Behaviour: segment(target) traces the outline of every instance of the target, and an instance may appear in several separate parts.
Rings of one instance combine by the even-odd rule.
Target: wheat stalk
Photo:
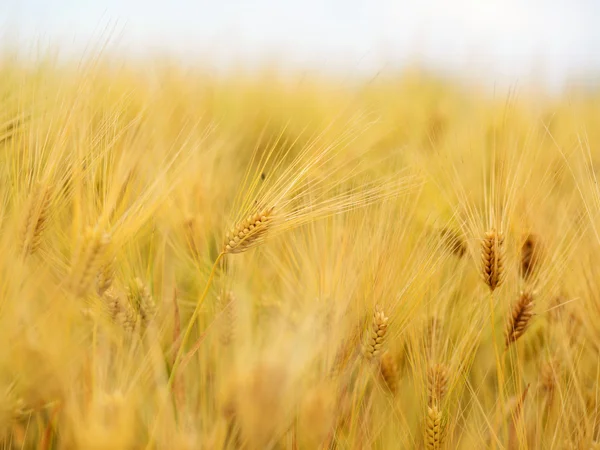
[[[502,283],[504,274],[503,272],[504,266],[504,253],[503,246],[504,238],[502,234],[498,233],[494,230],[486,231],[482,244],[482,271],[484,280],[492,292]]]
[[[519,299],[512,309],[508,319],[505,333],[505,337],[506,349],[514,342],[521,337],[526,330],[530,322],[530,320],[533,314],[533,293],[524,290],[520,295]]]

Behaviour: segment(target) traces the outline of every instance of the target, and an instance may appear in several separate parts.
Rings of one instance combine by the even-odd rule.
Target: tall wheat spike
[[[223,253],[240,253],[247,250],[261,241],[267,232],[270,224],[273,219],[273,207],[263,209],[263,210],[253,215],[249,216],[243,221],[238,224],[226,235]]]
[[[128,295],[130,304],[134,305],[139,312],[139,316],[141,321],[141,326],[146,329],[152,321],[156,313],[156,305],[152,296],[148,288],[140,278],[136,278],[133,285],[129,287]]]
[[[449,371],[446,365],[438,363],[428,368],[428,405],[431,406],[437,405],[437,406],[441,405],[447,391],[448,375]]]
[[[459,258],[463,257],[467,250],[467,246],[465,242],[457,232],[449,228],[442,228],[440,231],[441,236],[446,247],[450,252]]]
[[[102,232],[98,226],[88,228],[85,233],[73,260],[71,268],[71,286],[74,292],[78,295],[84,295],[88,290],[95,274],[107,248],[110,243],[110,235]]]
[[[110,261],[102,265],[99,270],[96,279],[96,289],[99,296],[102,296],[112,285],[115,273],[114,266],[114,262]]]
[[[30,196],[27,208],[27,213],[22,228],[22,239],[21,243],[23,256],[35,253],[40,247],[43,233],[46,227],[52,198],[52,192],[50,184],[44,186],[40,183],[37,183]]]
[[[533,294],[528,291],[522,291],[517,302],[514,306],[508,318],[505,334],[505,337],[506,349],[514,342],[521,337],[527,328],[530,322],[530,320],[533,314]]]
[[[373,318],[371,329],[367,335],[367,341],[365,347],[365,354],[368,359],[378,358],[382,352],[381,350],[385,341],[385,337],[388,325],[388,318],[380,307],[376,306]]]
[[[425,440],[427,450],[438,450],[442,448],[443,438],[443,429],[442,414],[438,407],[434,405],[433,407],[428,407],[426,421]]]
[[[222,314],[220,339],[222,344],[226,346],[230,345],[235,339],[235,330],[237,318],[237,308],[235,294],[231,291],[227,291],[224,295],[220,295],[217,299],[218,304]]]
[[[520,272],[522,279],[529,280],[536,270],[539,263],[541,248],[538,237],[533,234],[529,234],[526,238],[521,248],[521,263]]]
[[[489,287],[492,292],[502,283],[504,275],[504,250],[503,248],[504,238],[502,234],[498,233],[494,230],[486,231],[482,244],[482,270],[484,281]]]
[[[391,393],[395,394],[397,389],[398,375],[398,367],[396,362],[392,354],[388,350],[381,356],[380,367],[380,373],[383,380],[385,384],[388,388]]]
[[[546,397],[547,404],[550,405],[553,401],[557,380],[557,376],[556,372],[559,367],[559,360],[553,360],[545,363],[542,367],[540,373],[540,386]]]

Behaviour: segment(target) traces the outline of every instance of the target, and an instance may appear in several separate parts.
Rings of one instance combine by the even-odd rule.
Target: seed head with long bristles
[[[263,239],[269,228],[270,224],[273,219],[273,211],[274,207],[270,207],[262,210],[254,214],[249,216],[243,221],[239,223],[226,235],[223,253],[240,253],[260,243]]]
[[[71,271],[71,286],[74,292],[78,295],[84,295],[92,283],[93,278],[110,242],[110,236],[106,233],[101,232],[100,228],[97,226],[92,228],[88,228],[83,236],[78,249],[73,260]]]
[[[365,354],[368,359],[372,359],[380,356],[382,352],[381,350],[385,341],[385,337],[388,325],[388,318],[380,307],[376,307],[371,328],[367,336],[367,341],[365,347]]]
[[[43,187],[39,182],[35,187],[31,194],[27,208],[27,212],[22,229],[22,240],[21,242],[23,255],[33,254],[37,251],[41,244],[42,240],[42,235],[47,225],[52,197],[51,186],[47,185]]]
[[[426,436],[425,434],[426,448],[429,450],[438,450],[442,448],[444,429],[443,431],[442,414],[438,407],[434,405],[434,406],[428,408],[426,420]]]
[[[96,289],[99,296],[101,296],[111,287],[114,277],[115,272],[114,269],[114,264],[112,261],[106,263],[101,266],[96,278]]]
[[[504,252],[503,248],[504,236],[493,229],[485,233],[485,236],[482,242],[482,272],[485,283],[489,286],[490,290],[493,291],[502,283],[504,275]]]
[[[225,347],[229,345],[235,340],[235,330],[237,318],[237,304],[235,296],[232,291],[228,291],[224,295],[220,295],[217,300],[218,300],[219,307],[222,313],[221,324],[221,334],[220,338],[221,342]]]
[[[439,406],[442,402],[445,396],[447,390],[448,376],[449,371],[446,365],[438,363],[429,368],[427,373],[428,383],[428,405],[431,406],[435,405]]]
[[[146,329],[152,321],[156,313],[156,306],[153,298],[148,288],[140,278],[136,278],[133,285],[129,287],[128,294],[130,304],[134,305],[139,312],[142,327]]]
[[[520,295],[519,299],[512,309],[508,319],[505,334],[505,338],[506,348],[508,348],[512,342],[514,342],[520,337],[521,337],[530,323],[530,320],[533,314],[533,294],[528,291],[523,291]]]
[[[535,272],[539,263],[541,248],[538,237],[533,234],[529,234],[524,241],[521,250],[521,265],[520,272],[521,276],[524,280],[528,280]]]
[[[459,258],[463,257],[467,250],[467,247],[465,242],[459,234],[455,231],[449,228],[442,228],[440,232],[444,245],[447,250]]]
[[[386,351],[381,357],[380,366],[380,373],[383,380],[385,384],[388,388],[391,393],[394,394],[396,393],[398,378],[398,367],[396,362],[394,358],[390,352]]]

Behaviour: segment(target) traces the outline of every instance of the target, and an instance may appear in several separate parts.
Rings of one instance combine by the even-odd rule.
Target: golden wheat
[[[503,247],[504,239],[503,234],[497,233],[494,229],[485,233],[485,236],[482,242],[482,269],[484,281],[489,287],[492,292],[502,283],[504,274],[504,251]]]
[[[380,366],[380,373],[383,380],[385,384],[391,393],[395,395],[398,381],[398,366],[394,358],[390,352],[386,351],[381,357]]]
[[[380,307],[376,305],[372,322],[371,329],[367,334],[367,338],[365,346],[365,354],[368,359],[378,358],[381,354],[384,343],[388,325],[388,318]]]
[[[270,223],[273,219],[274,206],[263,210],[253,215],[248,216],[246,219],[238,224],[226,235],[223,253],[240,253],[247,250],[261,242],[268,231]]]
[[[32,254],[36,252],[40,247],[43,233],[47,225],[48,217],[50,210],[50,203],[52,199],[52,193],[51,186],[46,184],[37,183],[30,196],[27,208],[27,212],[22,230],[22,250],[24,255]]]
[[[93,278],[104,255],[110,243],[110,237],[107,233],[103,233],[98,226],[94,227],[89,227],[81,238],[79,248],[73,259],[71,267],[71,286],[75,293],[80,296],[86,294],[92,282]]]
[[[505,333],[505,343],[507,348],[514,342],[521,337],[527,328],[533,315],[533,293],[524,290],[520,295],[518,300],[510,312],[507,322]]]
[[[442,448],[444,431],[443,427],[441,410],[439,410],[437,406],[432,406],[427,408],[426,425],[426,430],[425,440],[427,449],[434,450],[438,450]]]
[[[427,383],[428,391],[428,406],[440,405],[444,399],[447,389],[449,371],[446,365],[439,363],[429,367],[427,375],[428,385]]]

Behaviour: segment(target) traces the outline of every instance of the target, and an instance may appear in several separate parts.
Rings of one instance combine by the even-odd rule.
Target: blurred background
[[[567,83],[593,84],[600,70],[600,2],[596,0],[424,0],[420,1],[362,0],[287,0],[172,1],[6,0],[0,3],[0,23],[3,29],[3,42],[11,49],[17,47],[26,54],[33,55],[50,47],[60,51],[62,56],[94,51],[108,43],[106,50],[132,58],[164,55],[186,62],[199,62],[211,65],[213,69],[224,70],[241,65],[248,69],[275,62],[282,68],[372,76],[387,70],[397,70],[413,64],[444,73],[456,74],[491,85],[543,83],[548,89],[559,89]]]

